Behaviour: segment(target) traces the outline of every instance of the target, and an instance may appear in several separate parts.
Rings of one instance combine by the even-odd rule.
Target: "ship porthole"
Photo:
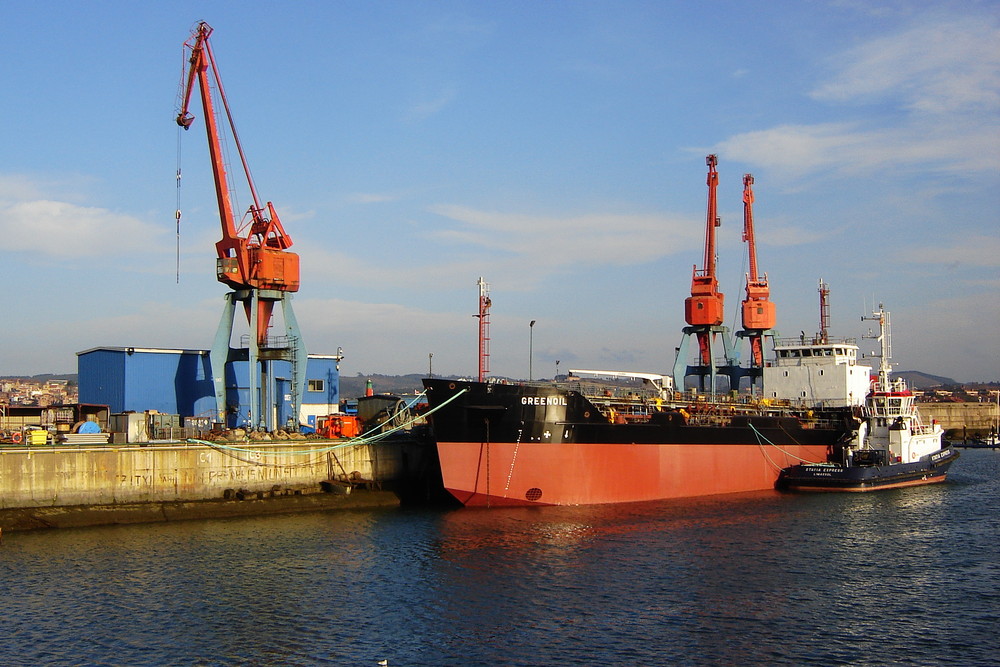
[[[542,495],[542,490],[536,487],[531,487],[525,494],[525,498],[529,501],[534,502],[540,499]]]
[[[590,414],[590,412],[588,411],[584,411],[583,415],[585,418],[589,418]]]
[[[453,390],[453,389],[457,388],[456,387],[455,383],[449,383],[448,387]]]

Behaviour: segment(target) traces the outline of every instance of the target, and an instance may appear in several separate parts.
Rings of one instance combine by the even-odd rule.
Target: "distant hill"
[[[961,384],[952,379],[944,377],[931,375],[918,371],[896,371],[891,374],[895,377],[903,378],[910,387],[916,389],[927,389],[944,386]]]
[[[0,376],[0,379],[6,379],[11,380],[15,379],[24,380],[28,380],[39,383],[44,383],[53,380],[67,380],[73,383],[78,383],[78,373],[64,373],[62,374],[39,374],[30,376],[26,375],[8,375]]]
[[[391,375],[373,374],[367,375],[359,374],[355,376],[340,375],[340,394],[342,398],[356,398],[365,395],[366,383],[370,379],[373,385],[373,391],[377,394],[385,393],[394,394],[406,394],[419,393],[422,389],[421,379],[426,376],[421,374],[399,375]]]

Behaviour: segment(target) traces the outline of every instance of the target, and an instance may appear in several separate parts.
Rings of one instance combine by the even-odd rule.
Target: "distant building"
[[[77,353],[79,395],[82,402],[109,405],[112,414],[152,411],[215,421],[216,407],[208,350],[195,350],[119,347],[97,347]],[[339,374],[336,355],[308,355],[306,372],[306,388],[297,422],[314,425],[316,417],[338,412],[339,403]],[[236,361],[228,365],[225,381],[227,398],[226,426],[232,428],[249,424],[249,361]],[[291,415],[291,367],[288,362],[273,361],[272,377],[267,380],[270,409],[274,410],[275,424],[287,424]]]

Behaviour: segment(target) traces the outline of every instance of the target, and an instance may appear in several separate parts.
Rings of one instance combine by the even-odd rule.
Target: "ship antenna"
[[[891,365],[889,361],[891,357],[891,340],[890,313],[884,310],[884,306],[880,303],[878,309],[873,311],[871,317],[862,317],[862,321],[877,321],[879,325],[879,332],[876,336],[870,331],[863,337],[880,341],[880,350],[878,354],[873,356],[879,356],[879,364],[877,382],[879,391],[891,391],[890,380]]]
[[[817,342],[821,344],[828,344],[828,336],[830,315],[829,304],[829,286],[820,278],[819,287],[820,319],[819,334],[819,339]]]

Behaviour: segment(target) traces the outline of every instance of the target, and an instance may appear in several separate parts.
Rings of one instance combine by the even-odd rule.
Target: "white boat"
[[[891,351],[889,313],[881,306],[867,319],[879,322],[879,334],[872,337],[880,342],[879,367],[864,403],[860,408],[859,425],[850,438],[835,448],[829,462],[795,465],[783,470],[778,481],[779,488],[801,491],[864,491],[944,482],[949,465],[959,456],[957,450],[944,445],[942,426],[935,421],[930,424],[923,424],[915,404],[915,397],[901,378],[893,379],[889,362]]]

